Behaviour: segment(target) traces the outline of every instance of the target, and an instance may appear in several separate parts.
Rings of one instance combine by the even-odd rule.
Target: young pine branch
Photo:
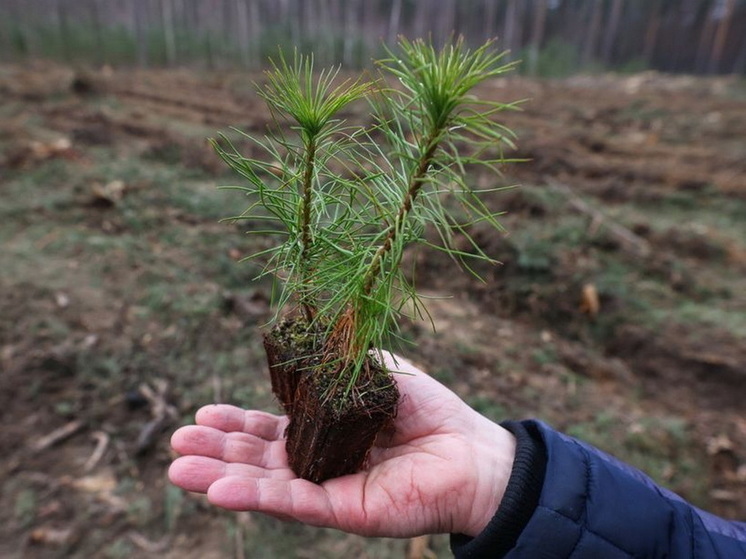
[[[318,294],[313,281],[318,249],[315,245],[319,222],[324,219],[325,201],[319,199],[322,177],[327,171],[323,159],[334,156],[336,151],[345,152],[350,136],[345,134],[344,123],[334,117],[349,104],[366,96],[373,84],[359,80],[339,80],[339,68],[323,70],[317,74],[314,69],[313,56],[301,56],[296,52],[291,63],[281,53],[277,62],[271,61],[272,68],[265,73],[266,83],[258,92],[279,120],[289,120],[294,131],[298,134],[300,145],[296,147],[287,141],[279,131],[264,142],[258,142],[270,155],[274,155],[281,168],[271,170],[284,178],[278,190],[294,189],[291,193],[278,196],[273,190],[270,176],[260,177],[256,171],[269,168],[266,163],[241,157],[235,149],[229,154],[216,142],[212,142],[225,161],[250,181],[248,193],[258,195],[263,205],[280,220],[288,232],[288,242],[276,250],[280,266],[296,276],[287,283],[295,292],[306,320],[313,321],[319,305]],[[278,146],[284,148],[290,157],[281,157],[277,151]]]
[[[364,278],[362,292],[365,297],[369,297],[381,270],[381,262],[391,250],[394,244],[404,228],[407,217],[420,190],[427,180],[427,174],[439,145],[434,137],[426,143],[427,147],[410,179],[407,189],[394,219],[385,232],[383,244],[378,248],[373,257]]]
[[[301,307],[308,322],[312,322],[314,318],[316,303],[309,292],[309,284],[313,270],[310,256],[313,239],[311,229],[311,210],[313,199],[313,184],[315,172],[316,144],[316,137],[310,137],[305,147],[306,155],[303,164],[303,178],[301,186],[302,198],[299,227],[301,234],[300,238],[301,248],[299,257],[301,266],[301,291],[299,295]]]
[[[474,51],[467,50],[462,39],[438,51],[422,40],[411,42],[403,38],[400,42],[401,53],[381,62],[383,69],[398,78],[403,90],[390,92],[386,109],[388,116],[378,115],[380,125],[395,154],[409,164],[407,173],[400,178],[406,181],[392,219],[388,220],[381,244],[374,253],[365,272],[356,307],[349,309],[354,315],[353,337],[345,342],[350,361],[360,361],[370,344],[377,345],[381,331],[364,323],[372,320],[384,325],[389,317],[371,316],[362,307],[369,307],[378,283],[384,286],[384,295],[373,308],[373,315],[391,313],[393,275],[397,275],[405,243],[417,235],[405,234],[412,226],[410,217],[417,199],[430,182],[441,183],[443,178],[462,187],[459,193],[463,204],[469,209],[475,221],[485,220],[500,228],[491,212],[483,205],[474,192],[463,184],[464,166],[473,163],[486,163],[478,157],[488,148],[494,148],[510,141],[504,134],[509,131],[491,119],[495,112],[511,107],[500,103],[478,102],[469,95],[475,86],[512,68],[511,64],[500,64],[502,55],[493,52],[489,43]],[[444,242],[444,250],[450,251],[448,240],[454,225],[463,232],[463,228],[454,222],[441,204],[440,191],[436,188],[426,200],[432,210],[425,219],[434,224]],[[477,156],[462,155],[464,148],[471,148]],[[406,132],[413,134],[419,141],[407,141]]]

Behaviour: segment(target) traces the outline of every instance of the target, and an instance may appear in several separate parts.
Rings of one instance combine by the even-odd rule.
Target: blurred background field
[[[195,64],[214,69],[236,67],[261,68],[268,55],[276,54],[279,45],[314,53],[319,63],[342,62],[347,68],[366,67],[382,50],[382,44],[393,44],[399,33],[409,37],[428,37],[438,44],[460,33],[477,46],[489,38],[499,37],[501,49],[510,51],[512,58],[524,60],[521,72],[557,77],[583,70],[613,69],[626,72],[650,69],[668,72],[746,74],[746,3],[742,0],[439,0],[78,0],[1,0],[0,5],[0,57],[9,60],[38,57],[98,64],[153,66]]]
[[[506,102],[526,98],[521,110],[500,115],[519,136],[514,156],[528,161],[504,167],[502,180],[486,174],[470,177],[476,188],[521,185],[488,195],[508,232],[504,237],[476,227],[471,236],[502,266],[477,265],[483,281],[458,272],[444,255],[420,247],[407,255],[435,323],[406,322],[398,351],[421,365],[491,418],[537,417],[628,460],[696,504],[727,517],[746,518],[746,84],[741,76],[746,55],[746,2],[736,1],[627,2],[619,1],[444,2],[436,12],[423,1],[356,2],[0,1],[0,357],[0,556],[15,557],[449,557],[446,536],[410,541],[362,538],[280,522],[253,513],[226,514],[166,483],[170,432],[191,420],[198,406],[217,401],[275,411],[259,334],[270,313],[271,281],[252,282],[259,268],[237,261],[273,240],[243,234],[251,225],[219,221],[244,209],[247,199],[216,187],[236,183],[205,140],[232,127],[261,135],[271,118],[253,92],[262,60],[280,44],[318,51],[320,61],[343,63],[351,71],[378,55],[380,42],[401,32],[444,40],[456,29],[477,45],[490,35],[524,61],[518,74],[482,85],[477,95]],[[360,104],[344,115],[354,122],[366,121],[368,109]]]

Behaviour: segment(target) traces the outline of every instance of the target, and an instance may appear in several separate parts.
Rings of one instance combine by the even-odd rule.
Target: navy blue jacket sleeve
[[[537,420],[504,424],[516,435],[518,444],[516,461],[503,502],[487,528],[474,539],[454,534],[450,543],[457,558],[543,558],[547,559],[624,558],[746,558],[746,524],[727,521],[693,507],[675,494],[660,487],[641,472],[590,446],[555,431]],[[527,474],[527,468],[542,475]]]

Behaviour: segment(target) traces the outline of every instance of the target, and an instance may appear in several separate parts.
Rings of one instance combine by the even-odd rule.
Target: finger
[[[421,369],[409,361],[388,351],[381,351],[384,366],[395,375],[394,377],[401,392],[405,393],[411,391],[419,393],[423,391],[429,393],[442,387],[440,383]]]
[[[409,361],[389,351],[381,351],[384,366],[390,371],[403,373],[415,376],[425,374],[421,369],[417,367]]]
[[[171,465],[168,471],[169,478],[172,483],[186,490],[195,492],[206,493],[209,487],[218,480],[225,477],[256,478],[293,479],[295,475],[289,468],[284,469],[270,470],[248,464],[232,463],[226,463],[217,459],[201,456],[183,456],[175,460]]]
[[[212,504],[231,510],[244,510],[257,511],[281,518],[290,518],[308,525],[340,528],[341,526],[336,517],[326,491],[321,486],[299,478],[284,480],[261,478],[251,478],[234,476],[221,478],[210,486],[207,495]]]
[[[228,433],[214,428],[201,425],[193,425],[180,428],[172,435],[171,446],[177,452],[184,455],[199,455],[219,459],[225,462],[234,463],[243,463],[270,469],[287,468],[287,456],[284,440],[269,441],[247,433],[235,432]]]
[[[238,407],[224,404],[203,406],[196,414],[196,422],[201,425],[207,426],[227,432],[246,432],[267,440],[275,440],[281,438],[287,425],[287,418],[256,410],[245,410]]]

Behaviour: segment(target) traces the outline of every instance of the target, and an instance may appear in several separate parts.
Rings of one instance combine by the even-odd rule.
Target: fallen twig
[[[151,541],[141,534],[131,530],[127,535],[130,540],[140,549],[149,553],[157,554],[161,554],[168,550],[171,544],[171,540],[170,536],[166,536],[157,541]]]
[[[235,559],[246,559],[246,548],[247,535],[252,525],[251,513],[247,511],[239,511],[235,517],[235,553],[234,555]],[[303,554],[299,553],[299,557]]]
[[[154,383],[155,389],[144,383],[140,385],[139,389],[144,398],[150,403],[153,419],[142,427],[136,442],[136,453],[141,454],[150,448],[155,442],[158,436],[170,422],[178,418],[178,413],[175,407],[167,403],[166,398],[166,394],[168,390],[168,383],[163,380],[158,380]]]
[[[407,559],[435,559],[436,555],[429,547],[429,542],[430,536],[426,535],[421,536],[410,539],[407,555]]]
[[[56,528],[49,526],[43,526],[34,529],[28,535],[28,543],[35,545],[45,545],[59,548],[69,546],[80,538],[80,533],[72,526],[64,528]]]
[[[213,398],[215,404],[221,403],[222,399],[222,380],[219,374],[216,371],[212,376]]]
[[[95,431],[92,436],[96,441],[96,447],[84,466],[84,472],[87,473],[94,469],[100,461],[107,449],[110,441],[110,438],[108,434],[102,431]]]
[[[82,429],[85,425],[83,421],[79,420],[74,420],[31,443],[30,447],[33,452],[40,452],[70,437]]]
[[[626,227],[614,221],[599,210],[593,207],[576,193],[574,190],[567,185],[548,178],[547,183],[552,189],[564,195],[572,207],[581,213],[588,215],[592,219],[590,228],[594,231],[599,229],[603,224],[611,234],[618,238],[622,245],[626,247],[640,257],[646,257],[652,252],[649,243],[644,239]]]

